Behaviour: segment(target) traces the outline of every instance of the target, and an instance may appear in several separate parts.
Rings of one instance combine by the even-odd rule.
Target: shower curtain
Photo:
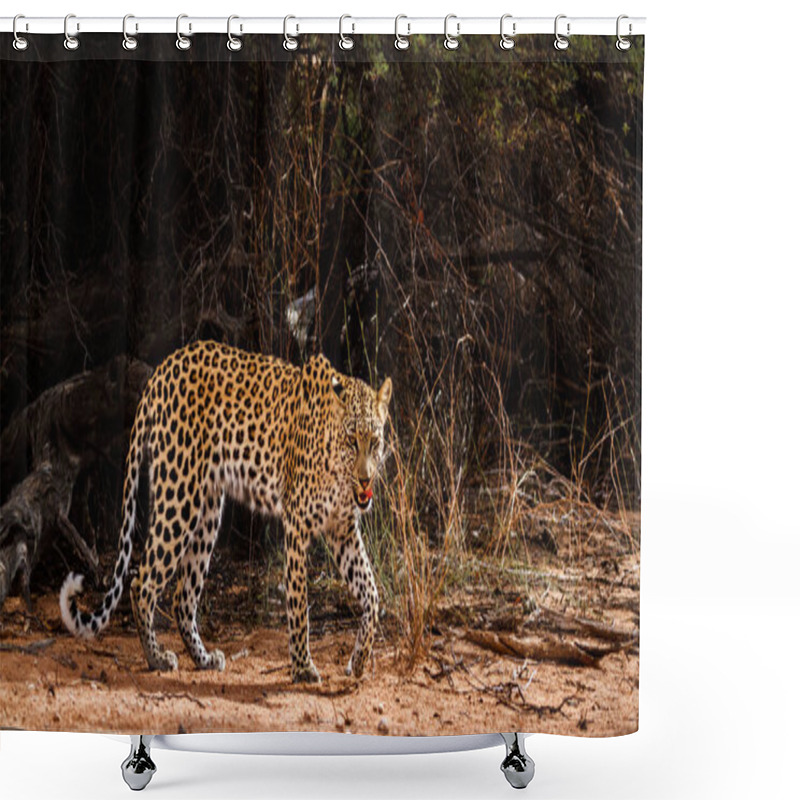
[[[641,369],[641,230],[643,37],[621,51],[612,36],[576,36],[560,51],[549,36],[527,36],[503,50],[496,36],[469,36],[450,51],[439,36],[416,35],[404,51],[388,36],[362,35],[345,51],[336,36],[306,35],[292,52],[278,36],[250,36],[237,51],[220,35],[194,36],[189,50],[176,49],[174,35],[149,35],[127,51],[116,34],[86,34],[73,52],[56,36],[32,36],[24,52],[4,33],[0,48],[0,728],[110,732],[335,731],[397,735],[467,734],[513,730],[589,736],[629,734],[638,725]]]

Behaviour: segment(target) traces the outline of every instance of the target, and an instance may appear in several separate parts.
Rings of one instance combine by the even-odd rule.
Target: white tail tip
[[[79,621],[77,617],[73,618],[70,609],[70,604],[73,598],[83,592],[84,576],[70,572],[65,580],[60,592],[60,610],[63,623],[72,635],[77,636],[86,636],[87,634],[80,626]]]

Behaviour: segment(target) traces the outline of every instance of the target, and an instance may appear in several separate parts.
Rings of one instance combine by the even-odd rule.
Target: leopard
[[[152,373],[140,398],[131,430],[122,490],[122,517],[116,562],[107,593],[92,613],[79,608],[77,599],[84,591],[84,577],[71,571],[60,589],[60,611],[65,627],[74,636],[92,640],[106,627],[121,598],[132,555],[140,478],[146,467],[148,486],[148,518],[143,554],[129,588],[132,614],[149,668],[160,672],[178,669],[178,656],[158,642],[153,623],[157,602],[175,577],[172,611],[181,638],[197,670],[224,670],[226,658],[221,650],[207,650],[198,630],[197,609],[221,524],[223,505],[229,498],[282,521],[285,546],[284,578],[292,682],[317,684],[321,678],[309,652],[308,551],[313,539],[323,536],[344,581],[359,605],[361,614],[346,674],[360,678],[370,661],[379,618],[379,594],[362,533],[362,517],[370,511],[387,451],[385,433],[393,385],[388,376],[377,391],[361,379],[338,372],[323,354],[312,355],[301,367],[272,355],[246,351],[214,341],[198,341],[173,352]]]

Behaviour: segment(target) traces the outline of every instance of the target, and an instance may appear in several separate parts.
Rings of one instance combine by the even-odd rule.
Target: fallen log
[[[30,576],[38,558],[40,549],[49,535],[57,526],[62,516],[69,512],[72,488],[77,476],[76,465],[64,459],[52,458],[50,447],[46,447],[43,459],[24,480],[13,489],[8,500],[0,509],[0,609],[11,589],[17,575],[21,575],[21,586],[28,610],[32,611],[30,599]]]
[[[521,639],[511,634],[469,629],[464,634],[465,638],[471,642],[501,655],[537,660],[554,661],[583,666],[598,667],[600,660],[571,642],[533,638]]]
[[[578,641],[574,642],[575,646],[594,658],[601,659],[609,654],[627,651],[638,646],[638,639],[632,639],[626,642],[623,641],[601,645],[595,644],[590,642]]]
[[[101,455],[107,455],[115,439],[130,429],[139,398],[152,369],[147,364],[125,356],[118,356],[101,368],[78,375],[47,390],[12,419],[0,437],[0,473],[7,482],[12,474],[14,484],[0,510],[0,610],[19,575],[23,595],[30,609],[30,577],[37,563],[57,539],[66,540],[90,572],[97,570],[97,557],[69,520],[73,490],[79,475]],[[26,467],[24,476],[19,469],[21,463]]]
[[[542,620],[561,631],[587,634],[595,638],[614,642],[627,643],[638,640],[639,633],[637,629],[625,630],[596,621],[568,615],[563,613],[540,605],[534,613],[534,620],[538,621]]]

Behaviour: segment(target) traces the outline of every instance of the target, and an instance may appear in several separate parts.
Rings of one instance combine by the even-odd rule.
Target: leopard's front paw
[[[321,682],[320,676],[313,662],[309,660],[308,665],[298,666],[293,665],[292,672],[292,683],[305,683],[316,684]]]
[[[368,658],[368,654],[363,650],[354,650],[347,667],[345,671],[347,676],[352,676],[359,679],[363,674]]]

